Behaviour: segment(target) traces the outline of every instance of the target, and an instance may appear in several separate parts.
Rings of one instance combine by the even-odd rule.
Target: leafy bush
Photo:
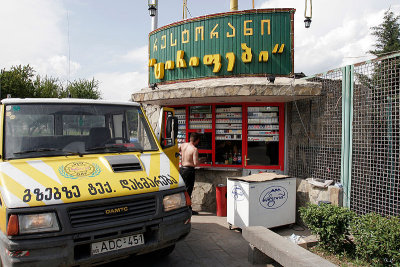
[[[391,265],[400,266],[400,218],[396,217],[384,217],[375,213],[370,213],[365,215],[359,216],[351,223],[351,232],[354,237],[355,248],[358,255],[376,265]]]
[[[327,204],[316,205],[314,204],[309,204],[305,207],[300,207],[300,215],[302,219],[311,231],[314,234],[319,236],[320,241],[320,245],[324,248],[333,252],[343,252],[348,244],[347,237],[349,234],[349,228],[350,222],[355,218],[355,213],[346,208],[336,206]]]

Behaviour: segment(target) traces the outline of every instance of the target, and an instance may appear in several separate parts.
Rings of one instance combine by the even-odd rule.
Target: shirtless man
[[[196,147],[200,141],[200,136],[196,133],[192,133],[190,137],[190,142],[179,145],[179,152],[181,152],[182,157],[181,164],[180,173],[186,185],[186,189],[190,197],[191,197],[194,186],[195,180],[195,167],[199,165],[199,158],[198,151]],[[198,213],[193,211],[193,215]]]

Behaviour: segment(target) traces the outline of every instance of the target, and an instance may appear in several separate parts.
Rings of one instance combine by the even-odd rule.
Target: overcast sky
[[[129,100],[132,93],[147,86],[148,35],[151,26],[147,0],[0,0],[0,69],[7,68],[13,65],[30,64],[40,74],[59,78],[66,82],[69,73],[70,80],[83,78],[99,80],[103,98],[117,100]],[[400,14],[400,0],[319,0],[313,2],[312,24],[309,29],[304,29],[304,0],[255,0],[255,8],[296,8],[295,19],[295,72],[304,72],[307,76],[371,58],[367,51],[373,49],[374,39],[371,35],[370,27],[379,25],[382,21],[384,11],[390,7],[396,14]],[[188,0],[189,18],[210,14],[229,11],[229,0]],[[163,26],[182,19],[182,0],[159,0],[159,27]],[[239,10],[252,9],[252,0],[239,0]]]

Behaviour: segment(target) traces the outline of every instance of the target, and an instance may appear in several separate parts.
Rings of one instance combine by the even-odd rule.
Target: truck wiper
[[[66,151],[61,149],[53,148],[39,148],[37,149],[27,150],[15,152],[12,154],[26,154],[30,153],[45,152],[54,152],[52,151],[64,152],[61,154],[66,155],[77,155],[81,157],[82,157],[82,153],[75,151]]]
[[[127,151],[127,148],[126,147],[118,146],[100,146],[98,147],[92,147],[84,149],[87,151],[106,150],[111,150],[109,149],[120,151]]]
[[[24,154],[38,152],[42,152],[55,151],[59,151],[59,149],[51,148],[39,148],[37,149],[27,150],[15,152],[12,154]]]
[[[76,151],[73,151],[59,150],[65,152],[64,154],[67,156],[70,155],[79,155],[77,156],[81,157],[84,155],[80,152]]]
[[[110,150],[120,152],[138,152],[143,153],[143,150],[138,148],[127,147],[120,145],[106,145],[108,146],[103,146],[86,148],[86,151],[106,150]]]

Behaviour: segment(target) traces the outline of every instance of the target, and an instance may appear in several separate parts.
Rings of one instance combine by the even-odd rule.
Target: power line
[[[192,16],[190,11],[186,5],[186,8],[191,18],[193,18],[193,16]]]
[[[70,40],[69,23],[69,11],[67,11],[67,32],[68,40],[67,38],[68,44],[68,72],[67,87],[67,89],[69,84],[70,78]]]

